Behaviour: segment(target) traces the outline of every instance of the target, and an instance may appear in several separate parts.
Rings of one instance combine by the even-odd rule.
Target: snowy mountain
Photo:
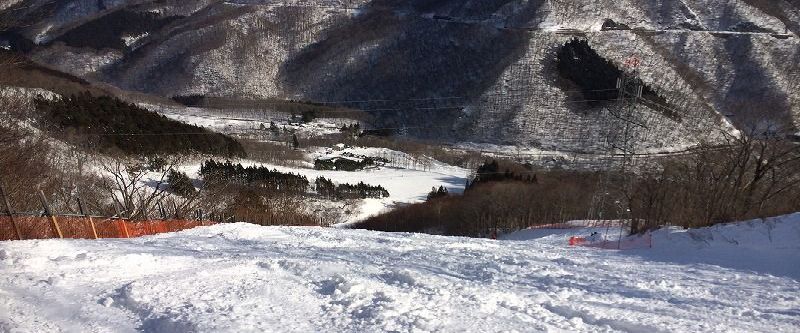
[[[620,251],[566,246],[569,236],[591,230],[524,231],[499,241],[411,234],[393,234],[329,228],[262,227],[246,224],[226,224],[136,239],[98,240],[36,240],[0,242],[0,331],[19,332],[249,332],[270,331],[293,332],[484,332],[489,331],[658,332],[792,332],[800,325],[798,298],[800,218],[795,215],[694,230],[663,229],[653,234],[653,248]]]
[[[740,127],[780,128],[795,132],[800,116],[800,4],[795,0],[677,0],[569,1],[563,0],[421,1],[372,0],[239,1],[27,0],[4,4],[3,19],[14,23],[0,38],[37,61],[83,77],[112,83],[122,88],[166,96],[199,94],[240,98],[280,98],[327,102],[369,110],[377,115],[377,127],[403,128],[402,133],[448,140],[513,144],[559,150],[606,151],[606,139],[619,125],[613,114],[619,108],[614,75],[606,75],[604,84],[583,83],[559,70],[558,55],[571,40],[587,41],[588,48],[571,66],[591,77],[601,70],[586,63],[599,60],[610,62],[610,74],[638,62],[634,75],[647,88],[645,101],[635,104],[637,122],[645,124],[633,130],[644,151],[663,151],[713,138],[712,128]]]

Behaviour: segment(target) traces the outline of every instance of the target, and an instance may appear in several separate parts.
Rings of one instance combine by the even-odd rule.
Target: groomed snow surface
[[[220,332],[372,332],[383,331],[416,332],[434,331],[457,332],[537,331],[590,332],[797,332],[800,322],[800,214],[763,221],[755,221],[690,231],[667,229],[653,233],[653,249],[622,251],[566,246],[567,238],[590,230],[527,230],[497,241],[411,234],[396,234],[328,228],[261,227],[247,224],[228,224],[136,239],[102,240],[32,240],[0,243],[0,331],[5,332]]]

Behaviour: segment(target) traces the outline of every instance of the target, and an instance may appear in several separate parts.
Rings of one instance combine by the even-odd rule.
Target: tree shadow
[[[780,90],[773,78],[768,75],[768,71],[760,64],[753,59],[759,55],[754,53],[752,36],[747,35],[727,36],[724,42],[725,48],[728,52],[733,69],[733,79],[724,97],[724,105],[737,128],[744,130],[751,134],[759,135],[768,132],[784,132],[793,133],[797,131],[793,119],[787,95]]]
[[[514,1],[500,0],[479,2],[467,1],[414,1],[404,4],[388,0],[375,0],[364,7],[364,12],[346,23],[330,28],[319,42],[309,45],[282,66],[279,76],[284,90],[311,100],[354,101],[340,103],[346,106],[376,111],[378,125],[395,126],[453,124],[469,101],[479,98],[498,78],[509,65],[524,55],[530,39],[526,31],[501,29],[491,23],[481,24],[467,23],[459,20],[488,19],[499,8]],[[516,24],[533,18],[542,1],[531,1],[508,19]],[[439,131],[423,128],[412,132],[416,135],[436,137]]]

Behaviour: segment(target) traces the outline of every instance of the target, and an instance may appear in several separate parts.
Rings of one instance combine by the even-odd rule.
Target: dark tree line
[[[124,153],[145,155],[158,154],[182,154],[197,153],[227,156],[244,156],[244,150],[236,140],[225,135],[215,133],[200,127],[182,123],[115,98],[104,96],[94,96],[89,93],[82,93],[56,100],[36,99],[36,106],[41,115],[41,121],[44,127],[55,132],[55,136],[59,137],[90,149],[106,153],[119,151]]]
[[[125,35],[138,35],[152,31],[156,31],[174,21],[183,18],[180,16],[160,17],[158,14],[149,12],[137,12],[126,10],[119,10],[106,15],[97,19],[92,20],[69,31],[55,39],[55,41],[60,41],[70,46],[79,47],[90,47],[96,49],[110,48],[122,50],[128,49],[122,38]]]
[[[352,135],[357,136],[361,133],[361,127],[359,123],[354,123],[356,124],[343,125],[339,130],[343,133],[348,133]]]
[[[355,199],[378,198],[384,198],[389,196],[389,193],[386,189],[379,185],[375,186],[366,184],[362,182],[354,185],[346,183],[335,185],[332,180],[322,177],[318,177],[315,182],[317,193],[322,196],[329,199]]]
[[[614,20],[610,19],[606,19],[603,24],[601,28],[602,31],[621,30],[630,30],[629,26],[623,23],[615,22]]]
[[[565,222],[576,219],[583,219],[601,212],[602,218],[613,219],[617,217],[618,210],[613,205],[613,200],[596,200],[599,194],[603,192],[600,186],[601,173],[555,170],[537,170],[535,179],[525,166],[501,162],[488,162],[479,168],[483,170],[504,170],[499,173],[484,171],[481,179],[473,182],[463,195],[451,195],[443,188],[435,189],[429,194],[426,202],[405,206],[368,219],[353,226],[357,228],[395,232],[427,232],[449,235],[477,237],[485,237],[496,231],[513,231],[536,225]]]
[[[185,173],[172,170],[168,173],[167,178],[168,190],[173,193],[185,197],[189,197],[193,195],[197,192],[191,179]]]
[[[777,135],[752,135],[741,137],[730,137],[727,144],[713,146],[703,145],[686,155],[668,156],[652,160],[657,165],[647,171],[622,173],[613,171],[593,172],[545,169],[534,170],[527,166],[504,162],[489,162],[480,166],[472,183],[462,196],[441,195],[438,190],[431,192],[427,202],[408,206],[368,219],[354,227],[381,231],[428,232],[478,237],[490,235],[494,230],[512,231],[538,225],[588,219],[624,219],[630,221],[630,233],[639,233],[669,225],[688,227],[702,227],[722,223],[783,215],[800,210],[800,145]]]
[[[208,181],[224,182],[251,186],[268,189],[274,192],[298,194],[302,194],[307,192],[310,186],[308,179],[304,176],[291,173],[285,173],[260,166],[253,166],[243,167],[240,163],[234,164],[230,161],[221,162],[217,162],[213,160],[207,160],[201,167],[200,173],[203,178]]]
[[[478,167],[473,179],[467,187],[467,190],[474,186],[482,183],[502,181],[518,181],[530,183],[535,183],[538,181],[535,173],[531,165],[521,165],[509,163],[503,163],[502,165],[496,160],[488,161]]]
[[[172,100],[183,105],[191,107],[199,107],[206,106],[206,99],[205,95],[196,94],[194,95],[180,95],[171,97]]]
[[[618,99],[617,80],[622,75],[622,71],[609,61],[603,58],[593,50],[585,40],[574,39],[559,49],[557,53],[557,69],[561,77],[568,80],[577,86],[582,92],[589,106],[595,107],[605,105],[605,101]]]
[[[602,57],[593,50],[586,40],[573,39],[557,51],[557,68],[559,75],[579,88],[588,106],[593,107],[604,106],[608,103],[619,99],[619,92],[617,88],[617,81],[624,73],[612,63]],[[677,113],[669,108],[666,99],[659,95],[649,86],[643,85],[640,103],[673,118],[680,117]]]
[[[320,103],[308,101],[273,99],[253,100],[237,99],[221,97],[213,97],[200,94],[186,95],[173,96],[171,99],[186,106],[215,108],[226,109],[266,109],[291,114],[293,118],[300,122],[307,123],[312,121],[317,118],[339,118],[362,119],[368,116],[363,111],[324,103]]]
[[[449,195],[449,191],[443,186],[438,187],[440,188],[433,187],[431,191],[428,195],[427,198],[428,201],[435,200],[435,199],[447,197]]]
[[[317,170],[326,170],[349,171],[358,171],[368,167],[377,165],[380,162],[386,162],[379,158],[365,157],[358,160],[346,158],[337,158],[315,159],[314,164],[314,168]]]

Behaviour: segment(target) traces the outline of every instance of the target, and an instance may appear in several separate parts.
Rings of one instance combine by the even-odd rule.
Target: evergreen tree
[[[428,201],[439,198],[445,197],[449,195],[449,191],[443,186],[438,187],[440,188],[433,187],[430,193],[428,194],[427,199]]]
[[[168,188],[169,191],[175,194],[186,197],[190,196],[196,193],[196,190],[190,178],[184,173],[172,170],[168,174],[167,178]]]
[[[91,95],[88,91],[56,100],[37,99],[35,104],[41,115],[40,122],[44,128],[52,131],[66,140],[100,152],[121,152],[131,154],[147,155],[200,153],[230,156],[244,156],[244,150],[238,142],[227,136],[209,131],[201,127],[185,124],[112,97]]]
[[[271,121],[270,124],[270,130],[272,133],[277,135],[279,133],[280,129],[275,123]]]

